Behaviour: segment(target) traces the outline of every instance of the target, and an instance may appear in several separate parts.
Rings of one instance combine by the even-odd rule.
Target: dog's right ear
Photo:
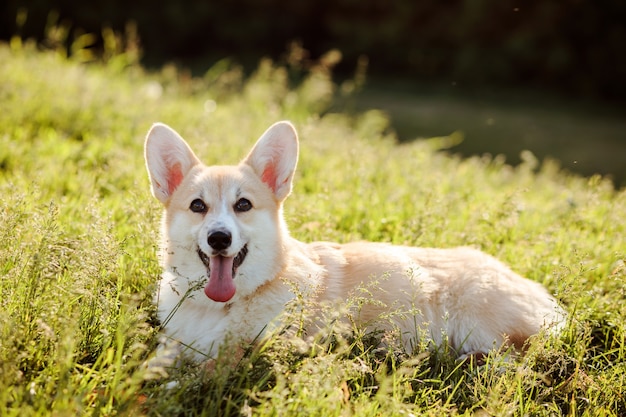
[[[148,134],[145,143],[145,159],[151,183],[152,194],[165,205],[166,203],[192,167],[200,163],[199,159],[195,155],[183,138],[176,131],[164,124],[158,123],[153,125]]]

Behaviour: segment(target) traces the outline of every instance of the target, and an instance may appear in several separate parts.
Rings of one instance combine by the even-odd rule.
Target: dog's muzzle
[[[248,252],[248,248],[246,244],[235,257],[233,263],[233,278],[238,267],[242,264],[245,259]],[[201,260],[207,269],[207,271],[210,271],[210,256],[203,251],[198,247],[198,254]],[[221,256],[220,254],[215,256]]]

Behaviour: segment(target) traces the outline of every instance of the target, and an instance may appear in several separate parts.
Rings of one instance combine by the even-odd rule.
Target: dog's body
[[[359,322],[373,327],[391,325],[401,331],[405,347],[409,351],[417,338],[427,338],[437,344],[445,337],[459,354],[486,353],[491,349],[511,345],[520,349],[527,339],[545,327],[560,328],[564,323],[565,313],[541,285],[521,277],[493,257],[471,248],[430,249],[361,242],[342,245],[322,242],[305,244],[290,237],[282,215],[282,203],[290,193],[298,155],[296,130],[288,123],[282,122],[269,127],[248,156],[237,166],[203,166],[179,134],[159,123],[150,130],[146,142],[146,158],[153,193],[165,206],[162,259],[165,270],[157,293],[158,313],[166,335],[191,348],[197,358],[214,357],[225,340],[251,341],[259,336],[297,294],[321,304],[368,294],[372,301],[362,305],[358,313]],[[386,323],[377,320],[382,314],[395,313]]]

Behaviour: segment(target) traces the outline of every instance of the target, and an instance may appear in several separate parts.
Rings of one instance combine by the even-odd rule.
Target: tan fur
[[[487,352],[492,349],[510,346],[522,349],[528,338],[544,329],[559,330],[565,322],[565,313],[551,295],[539,284],[519,276],[498,260],[480,251],[466,247],[442,249],[395,246],[383,243],[357,242],[342,245],[326,242],[302,243],[290,237],[282,215],[282,205],[291,190],[298,152],[296,132],[291,125],[283,122],[269,128],[242,163],[236,166],[203,166],[180,136],[165,125],[157,125],[150,131],[146,144],[146,158],[154,195],[165,205],[162,260],[165,268],[156,299],[165,334],[195,349],[196,357],[213,356],[226,340],[253,340],[274,322],[297,295],[304,297],[312,317],[325,308],[333,308],[349,300],[357,300],[348,313],[359,325],[374,329],[400,331],[402,342],[407,350],[424,341],[438,345],[446,341],[461,355]],[[213,291],[202,293],[210,272],[199,254],[204,252],[204,258],[241,256],[245,252],[246,256],[231,278],[237,290],[224,301],[212,301]],[[206,241],[216,230],[232,234],[232,241],[226,249],[214,250]],[[207,204],[204,212],[192,211],[190,203],[198,199]],[[250,201],[252,209],[241,211],[235,209],[242,198]],[[311,319],[311,331],[323,324]]]

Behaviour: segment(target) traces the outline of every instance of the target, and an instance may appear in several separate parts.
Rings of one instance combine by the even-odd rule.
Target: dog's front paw
[[[235,369],[243,358],[245,354],[246,350],[241,346],[237,346],[228,352],[221,352],[217,358],[212,358],[208,359],[203,362],[205,370],[209,373],[212,373],[220,369],[227,369],[231,370]]]
[[[167,370],[176,366],[181,354],[181,346],[178,341],[161,336],[155,355],[143,363],[145,372],[144,378],[147,380],[159,379],[168,377],[168,373]]]
[[[468,365],[473,366],[483,366],[486,364],[487,354],[481,351],[472,351],[474,352],[469,352],[461,355],[457,358],[457,362],[461,362]]]

